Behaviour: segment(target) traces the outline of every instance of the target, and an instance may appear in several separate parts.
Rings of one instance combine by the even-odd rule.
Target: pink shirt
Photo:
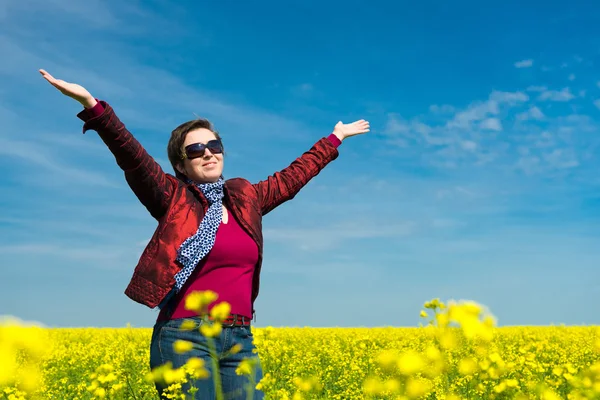
[[[254,241],[242,228],[232,214],[228,213],[228,224],[221,223],[216,234],[215,244],[207,256],[199,263],[178,294],[171,299],[169,306],[173,311],[169,318],[166,314],[167,306],[159,313],[158,320],[192,317],[198,314],[185,309],[185,296],[194,291],[212,290],[220,296],[209,308],[222,301],[228,302],[231,306],[231,313],[242,315],[252,319],[251,298],[252,280],[255,266],[258,260],[258,246]]]
[[[179,293],[172,298],[168,307],[163,308],[159,314],[158,320],[181,318],[195,316],[194,312],[185,309],[185,298],[191,291],[200,291],[211,290],[218,294],[218,298],[209,308],[222,301],[228,302],[231,306],[231,314],[238,314],[252,319],[252,307],[251,300],[252,282],[255,266],[258,260],[258,246],[254,241],[241,227],[233,215],[228,212],[228,222],[219,226],[216,236],[214,246],[207,256],[200,262]],[[99,101],[92,109],[86,109],[91,118],[101,115],[105,110]],[[328,138],[334,146],[338,147],[342,143],[334,134],[330,134]],[[167,315],[167,309],[173,310],[172,315]]]

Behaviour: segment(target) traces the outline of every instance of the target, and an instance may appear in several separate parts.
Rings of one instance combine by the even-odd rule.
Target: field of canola
[[[600,399],[600,329],[596,327],[529,327],[495,328],[491,317],[476,303],[468,302],[443,304],[436,299],[426,303],[421,315],[425,322],[421,328],[255,328],[254,335],[266,376],[258,385],[268,399]],[[0,399],[48,398],[53,399],[158,399],[151,379],[164,379],[173,384],[175,398],[186,398],[176,394],[178,379],[208,379],[200,363],[190,363],[188,370],[164,370],[148,373],[150,329],[129,328],[111,329],[50,329],[20,326],[14,322],[5,322],[0,327]],[[243,373],[250,365],[240,365],[238,373]]]

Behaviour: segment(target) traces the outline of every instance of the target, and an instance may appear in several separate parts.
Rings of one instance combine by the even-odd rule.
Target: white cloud
[[[309,83],[305,83],[295,86],[291,89],[292,95],[293,93],[296,97],[297,96],[305,97],[311,94],[315,91],[315,89],[313,85]]]
[[[573,81],[576,79],[576,75],[574,74],[570,74],[568,78],[568,80]]]
[[[455,168],[467,165],[481,166],[495,162],[510,149],[508,142],[500,140],[497,136],[499,132],[506,131],[502,119],[505,115],[510,114],[512,109],[520,107],[529,100],[529,96],[521,91],[510,92],[502,91],[492,91],[486,100],[473,102],[463,109],[458,109],[453,113],[445,115],[439,113],[441,107],[437,106],[430,107],[430,114],[409,120],[403,119],[396,114],[389,114],[385,132],[388,144],[401,147],[407,147],[422,146],[425,151],[419,157],[426,160],[430,165],[440,168]],[[541,111],[535,109],[531,112],[534,117],[539,117]]]
[[[566,102],[571,100],[575,98],[575,97],[571,92],[569,88],[564,88],[559,91],[551,90],[547,90],[541,93],[538,98],[539,100],[544,101]]]
[[[506,103],[512,105],[519,103],[525,102],[529,100],[529,96],[524,93],[519,91],[515,92],[493,91],[490,96],[490,99],[502,103]]]
[[[348,240],[376,238],[401,237],[409,235],[415,231],[415,224],[411,222],[378,224],[368,223],[361,224],[350,219],[350,221],[330,226],[317,226],[313,228],[264,228],[264,234],[266,239],[297,247],[306,251],[314,251],[331,249]]]
[[[478,145],[473,141],[469,140],[465,140],[461,142],[461,147],[466,150],[471,151],[473,151],[477,149]]]
[[[532,66],[533,64],[533,60],[531,59],[524,59],[526,60],[522,60],[515,63],[514,66],[517,68],[527,68]]]
[[[520,113],[516,116],[517,120],[540,120],[544,119],[545,116],[541,110],[536,106],[531,106],[527,111]]]
[[[559,149],[555,149],[549,153],[544,156],[545,160],[553,167],[557,169],[565,169],[577,167],[579,163],[572,149],[566,149],[563,148]]]
[[[408,124],[402,120],[395,114],[390,114],[386,126],[385,131],[389,134],[406,134],[410,132],[410,128]]]
[[[453,119],[447,123],[447,127],[451,128],[454,127],[466,129],[471,127],[472,123],[483,120],[490,115],[495,115],[499,113],[498,101],[493,100],[489,100],[485,102],[477,102],[470,105],[466,110],[456,113]]]
[[[45,82],[36,71],[41,67],[46,67],[55,77],[72,81],[82,84],[96,96],[105,99],[110,103],[121,102],[116,111],[126,124],[135,124],[140,128],[145,128],[154,131],[168,131],[178,124],[184,118],[193,117],[195,111],[202,110],[202,116],[212,119],[218,129],[225,125],[231,131],[247,132],[248,126],[262,127],[253,131],[255,135],[273,135],[284,130],[289,138],[297,139],[308,133],[308,129],[301,123],[247,104],[234,104],[225,100],[217,93],[209,93],[190,86],[179,77],[167,71],[142,64],[117,48],[98,48],[94,56],[94,60],[111,60],[110,65],[94,62],[94,69],[90,71],[82,66],[85,62],[85,58],[79,60],[48,45],[44,50],[62,54],[59,61],[50,60],[36,54],[37,43],[25,44],[0,35],[0,53],[4,54],[9,62],[0,64],[0,73],[8,74],[17,82],[32,82],[40,86],[40,93],[52,99],[60,99],[61,95]],[[155,116],[146,109],[139,107],[139,98],[143,98],[154,107],[161,110],[160,117]],[[90,46],[95,43],[90,38]]]
[[[446,114],[454,112],[456,110],[454,106],[443,104],[445,105],[438,105],[434,104],[429,107],[429,111],[433,113],[440,114]]]
[[[430,146],[434,146],[447,145],[451,140],[443,135],[439,135],[436,128],[426,124],[417,120],[406,121],[396,114],[390,113],[384,131],[391,143],[401,147],[405,147],[412,143],[421,143]]]
[[[547,90],[547,87],[545,86],[537,86],[533,85],[535,86],[530,86],[526,89],[527,91],[536,92],[543,92]]]
[[[84,169],[80,167],[73,167],[65,164],[59,161],[49,153],[48,149],[35,143],[36,142],[14,140],[0,136],[0,153],[8,157],[16,158],[23,162],[29,167],[33,166],[42,167],[36,172],[39,174],[45,170],[53,172],[52,178],[65,178],[71,180],[75,180],[79,183],[94,186],[117,188],[121,187],[122,185],[111,181],[102,174]]]
[[[518,159],[515,165],[516,169],[523,171],[526,175],[531,175],[540,171],[541,170],[540,163],[540,159],[536,156],[524,155]]]
[[[551,147],[556,146],[556,141],[551,133],[547,131],[542,131],[539,135],[533,146],[534,147],[538,149],[550,148]]]
[[[513,92],[493,91],[486,102],[475,102],[468,106],[466,110],[456,113],[453,119],[447,123],[447,128],[458,128],[465,129],[472,128],[472,124],[476,122],[485,120],[491,116],[496,116],[500,111],[500,106],[506,105],[512,106],[529,100],[529,96],[522,92]],[[484,127],[497,127],[498,125],[493,121],[484,123]]]
[[[46,18],[63,17],[67,17],[76,24],[84,22],[89,29],[89,24],[96,28],[105,28],[111,26],[116,26],[118,20],[108,8],[105,1],[97,0],[92,0],[81,2],[66,0],[23,0],[21,1],[13,1],[10,6],[6,5],[0,9],[0,21],[13,19],[18,16],[20,17],[26,14],[45,14]]]
[[[529,110],[529,115],[534,119],[543,119],[545,116],[541,110],[536,106],[532,106]]]
[[[422,146],[419,150],[419,160],[425,160],[427,164],[435,168],[456,169],[487,165],[491,168],[510,166],[531,175],[541,175],[564,176],[564,171],[577,167],[579,171],[584,164],[590,160],[589,145],[582,146],[582,142],[594,143],[594,135],[578,136],[578,133],[599,132],[599,124],[591,117],[579,114],[556,116],[548,116],[542,111],[542,107],[529,103],[530,97],[522,91],[511,92],[493,91],[486,100],[474,102],[450,115],[440,115],[438,107],[430,107],[430,115],[421,115],[418,120],[396,120],[390,116],[388,122],[389,132],[396,132],[395,138],[406,147]],[[572,95],[568,88],[558,91],[551,91],[544,87],[530,87],[530,92],[541,91],[540,96],[547,101],[563,101]],[[594,104],[600,109],[600,98]],[[519,124],[519,121],[532,121],[527,124]],[[392,139],[388,144],[394,144]]]
[[[497,118],[490,118],[483,120],[479,125],[481,129],[487,130],[498,131],[502,131],[502,125],[499,119]]]
[[[36,243],[20,243],[12,245],[0,245],[0,255],[19,254],[25,254],[28,256],[42,256],[46,258],[52,257],[57,259],[81,261],[86,262],[86,266],[91,265],[111,269],[123,264],[123,259],[129,259],[137,255],[137,249],[126,246],[111,246],[104,243],[100,243],[95,246],[90,246],[84,247],[81,242],[76,246],[58,244]]]

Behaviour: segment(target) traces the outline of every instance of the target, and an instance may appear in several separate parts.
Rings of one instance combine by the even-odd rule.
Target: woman
[[[243,358],[252,358],[256,366],[253,382],[261,380],[262,372],[254,347],[250,324],[255,311],[253,306],[259,291],[259,279],[263,256],[262,217],[282,203],[291,199],[330,162],[338,157],[338,147],[345,138],[369,132],[369,122],[361,120],[349,124],[337,123],[332,134],[317,141],[312,148],[281,171],[254,185],[242,178],[224,180],[222,173],[224,161],[222,140],[210,122],[204,119],[197,119],[182,124],[173,131],[167,147],[168,156],[176,175],[166,174],[127,129],[107,102],[97,100],[82,86],[56,79],[44,70],[39,70],[43,77],[63,94],[79,102],[85,108],[77,116],[84,122],[83,131],[95,130],[113,154],[129,185],[140,201],[158,222],[158,227],[142,254],[125,293],[132,299],[151,308],[160,307],[160,312],[153,330],[150,360],[151,369],[170,361],[176,369],[192,357],[203,358],[212,376],[211,362],[206,338],[196,329],[190,330],[190,324],[197,329],[203,323],[198,315],[185,307],[186,296],[192,292],[210,290],[218,294],[218,301],[231,304],[230,317],[224,321],[221,333],[215,339],[221,381],[208,379],[197,382],[196,399],[215,399],[215,381],[230,398],[246,398],[244,392],[248,383],[248,376],[237,376],[235,369]],[[175,340],[185,340],[193,343],[193,350],[182,354],[173,350]],[[163,396],[164,387],[157,382],[157,391]],[[256,391],[253,399],[262,399],[262,392]],[[235,346],[238,353],[229,351]],[[185,322],[187,329],[180,329]]]

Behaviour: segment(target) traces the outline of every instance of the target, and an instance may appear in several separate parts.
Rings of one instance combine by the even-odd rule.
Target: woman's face
[[[179,171],[184,174],[190,179],[198,183],[206,183],[215,182],[221,177],[223,169],[223,153],[217,153],[213,154],[207,147],[203,155],[199,157],[191,159],[187,158],[183,160],[183,169]],[[201,143],[206,145],[210,140],[216,140],[215,134],[211,131],[205,128],[201,128],[189,132],[186,136],[183,147],[196,143]]]

